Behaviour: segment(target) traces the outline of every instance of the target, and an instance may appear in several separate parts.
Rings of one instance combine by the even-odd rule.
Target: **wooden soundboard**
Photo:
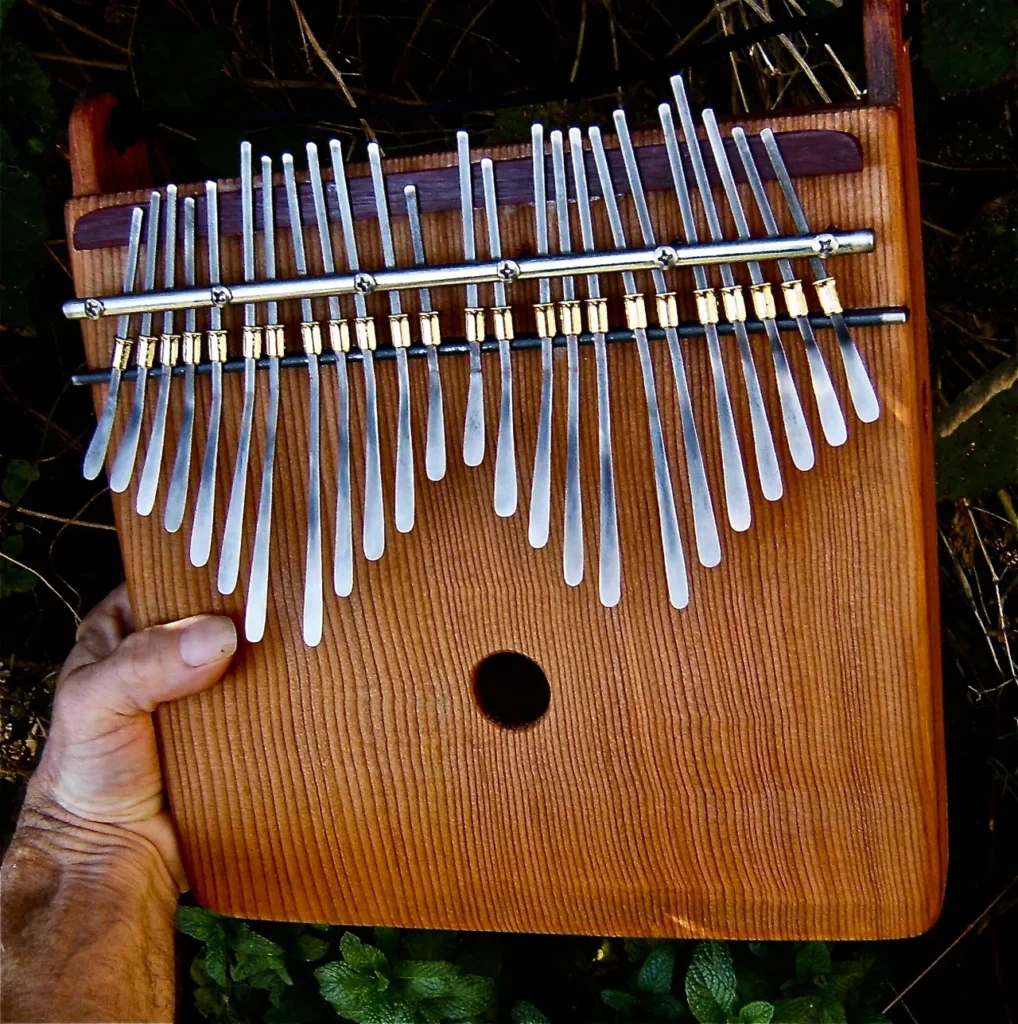
[[[593,351],[581,349],[582,465],[588,573],[581,587],[564,586],[561,567],[566,353],[556,350],[552,539],[542,551],[527,544],[525,508],[505,521],[492,512],[493,452],[474,470],[458,458],[467,384],[466,357],[442,359],[449,455],[446,479],[427,482],[423,465],[425,361],[411,360],[418,524],[407,536],[390,529],[381,562],[357,561],[352,598],[327,597],[324,642],[310,650],[300,640],[306,475],[306,373],[284,370],[268,627],[264,643],[242,647],[220,687],[159,709],[158,726],[168,795],[196,897],[215,911],[250,917],[419,927],[670,936],[865,938],[904,936],[928,928],[940,910],[946,859],[929,395],[913,148],[910,117],[891,104],[743,122],[748,130],[829,128],[853,133],[863,148],[862,172],[797,181],[811,225],[875,228],[876,252],[836,262],[845,307],[904,305],[912,312],[907,324],[854,331],[881,397],[883,416],[868,426],[853,418],[831,331],[818,333],[850,423],[849,442],[837,450],[823,444],[800,343],[786,341],[818,454],[814,470],[798,473],[779,442],[787,493],[775,504],[764,501],[752,472],[754,523],[737,535],[724,522],[709,364],[702,341],[682,342],[722,535],[723,563],[712,570],[695,564],[675,396],[666,346],[651,343],[691,579],[691,604],[681,612],[669,608],[660,557],[643,391],[635,345],[609,347],[623,579],[622,603],[606,610],[597,598],[597,453]],[[146,521],[133,512],[135,485],[113,502],[133,607],[140,626],[212,610],[241,620],[248,546],[238,592],[228,599],[217,594],[213,571],[188,565],[186,531],[169,536],[155,515]],[[548,712],[528,729],[500,728],[475,703],[471,673],[487,654],[520,651],[541,665],[552,689]],[[540,354],[513,354],[520,497],[529,496],[537,418]],[[117,291],[123,249],[77,250],[71,249],[78,295]],[[378,364],[387,514],[391,514],[396,405],[395,366]],[[224,515],[241,406],[240,375],[227,373],[218,502]],[[323,372],[325,549],[331,551],[336,425],[327,368]],[[429,262],[459,258],[457,214],[433,213],[423,219]],[[351,369],[356,538],[363,470],[361,375]],[[531,246],[532,207],[503,211],[503,251],[512,254]],[[67,206],[68,237],[84,212],[146,199],[143,193],[78,197]],[[681,238],[674,192],[650,194],[659,238]],[[83,327],[89,366],[108,366],[113,325]],[[736,354],[730,337],[725,344],[741,438],[751,436]],[[445,334],[459,333],[462,294],[436,292]],[[778,408],[765,337],[753,341],[773,423]],[[376,224],[357,223],[363,266],[381,266]],[[484,357],[489,439],[497,416],[497,360]],[[454,154],[387,162],[393,172],[453,164]],[[239,239],[223,240],[224,280],[240,278]],[[410,261],[406,220],[394,217],[398,260]],[[692,321],[691,276],[677,278],[684,319]],[[529,325],[530,292],[520,287],[510,298]],[[261,415],[257,412],[252,465],[261,465]],[[171,407],[169,437],[179,422],[179,394]],[[524,155],[523,146],[494,151],[494,158]],[[249,522],[257,488],[248,487]]]

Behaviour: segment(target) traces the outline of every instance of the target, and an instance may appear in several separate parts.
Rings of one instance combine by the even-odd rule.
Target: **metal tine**
[[[217,586],[220,593],[229,594],[235,590],[239,574],[251,439],[255,402],[255,384],[256,362],[261,354],[262,342],[261,331],[256,322],[256,309],[254,303],[246,303],[243,309],[243,350],[244,366],[243,399],[240,431],[218,569]],[[251,143],[243,141],[240,150],[241,205],[242,219],[242,269],[245,282],[254,280],[254,220]]]
[[[280,359],[283,354],[283,329],[278,323],[278,309],[274,300],[266,303],[266,351],[268,366],[268,400],[265,413],[265,442],[254,540],[245,614],[245,637],[250,642],[259,642],[263,637],[266,623],[274,470],[280,385],[279,379]],[[270,280],[275,278],[274,194],[271,157],[263,156],[261,160],[261,188],[265,277]]]
[[[196,327],[196,311],[193,307],[185,310],[181,350],[181,356],[184,368],[182,416],[164,514],[163,526],[171,534],[181,529],[185,512],[189,486],[195,411],[195,387],[196,365],[200,358],[200,335]],[[195,246],[195,198],[186,196],[183,202],[183,224],[182,257],[185,285],[193,288],[196,275]]]
[[[598,274],[587,274],[587,310],[594,342],[597,391],[600,503],[599,596],[604,607],[615,607],[621,598],[621,575],[611,431],[610,396],[605,332],[607,328],[606,302],[601,296]],[[591,252],[595,249],[582,136],[578,127],[568,130],[583,249]]]
[[[495,305],[492,311],[496,337],[499,344],[501,392],[499,426],[497,439],[494,486],[494,505],[497,516],[508,517],[517,512],[518,494],[514,435],[512,374],[509,342],[513,339],[512,315],[506,301],[506,289],[504,281],[497,281],[492,284]],[[488,157],[481,160],[482,181],[489,241],[489,255],[493,260],[501,257],[501,248],[493,163]]]
[[[584,573],[584,545],[582,515],[582,494],[580,481],[579,392],[579,350],[578,337],[581,327],[573,277],[568,275],[561,278],[562,301],[559,307],[562,333],[566,335],[567,359],[567,408],[563,564],[564,579],[569,586],[576,586],[582,581]],[[562,131],[554,130],[550,134],[555,190],[555,203],[559,253],[571,252],[570,226],[563,140]]]
[[[474,282],[466,285],[467,308],[465,312],[466,335],[469,346],[469,378],[463,442],[463,458],[466,465],[473,467],[481,464],[484,458],[485,438],[484,403],[480,344],[484,335],[484,311],[478,305],[478,286]],[[473,214],[473,191],[470,158],[469,137],[466,131],[457,132],[457,150],[464,256],[465,261],[476,260],[476,250]]]
[[[425,345],[428,368],[428,409],[425,466],[428,479],[434,481],[442,479],[446,472],[446,448],[442,388],[438,355],[440,337],[437,313],[433,311],[429,287],[418,290],[422,339]],[[404,189],[413,254],[415,264],[423,266],[426,262],[416,187],[408,184]]]
[[[397,360],[398,397],[395,494],[394,518],[397,531],[407,533],[413,528],[415,516],[415,497],[409,374],[406,350],[410,343],[408,316],[402,310],[401,297],[399,291],[389,291],[391,337]],[[396,265],[380,150],[377,143],[368,143],[369,163],[385,266],[391,268]]]
[[[541,337],[541,392],[528,531],[528,540],[533,548],[542,548],[547,544],[550,530],[551,442],[553,387],[553,336],[555,332],[554,312],[551,299],[551,284],[549,278],[541,278],[539,282],[538,331]],[[536,251],[538,255],[546,255],[549,251],[543,124],[535,123],[531,129],[534,193]]]
[[[722,471],[729,525],[738,532],[748,530],[751,523],[751,512],[748,488],[717,329],[717,310],[716,297],[709,285],[705,267],[698,264],[693,266],[698,311],[705,333],[714,389],[722,463]],[[698,239],[690,192],[683,167],[670,105],[662,102],[658,109],[685,235],[688,242],[696,243]]]
[[[385,545],[385,525],[379,450],[379,425],[376,378],[373,353],[376,346],[374,324],[368,314],[364,294],[358,293],[354,295],[356,339],[362,353],[365,390],[365,489],[363,519],[363,548],[366,559],[373,560],[381,559]],[[353,215],[339,140],[332,139],[330,143],[330,152],[348,267],[352,274],[359,270],[359,263]]]
[[[808,470],[815,465],[815,454],[799,396],[776,321],[771,286],[765,279],[759,261],[749,261],[747,265],[751,282],[751,293],[755,313],[764,325],[770,345],[787,443],[794,465],[800,470]],[[750,238],[750,230],[725,147],[712,108],[703,109],[702,116],[713,157],[724,187],[739,237]]]
[[[329,321],[328,325],[330,345],[335,355],[337,428],[337,473],[336,526],[333,563],[333,587],[337,596],[346,597],[352,593],[353,582],[352,496],[351,491],[349,389],[348,371],[346,354],[350,347],[349,326],[343,318],[339,298],[334,295],[328,297]],[[317,147],[314,143],[307,143],[307,150],[310,178],[324,272],[330,274],[335,272],[335,263]]]
[[[132,479],[140,435],[145,404],[148,372],[152,365],[157,341],[152,336],[153,312],[147,311],[141,315],[139,335],[135,344],[135,352],[137,373],[131,412],[110,475],[110,488],[119,493],[127,489]],[[154,291],[158,250],[159,220],[161,197],[160,192],[152,191],[149,198],[143,285],[143,291]]]
[[[838,340],[850,393],[857,416],[864,422],[872,422],[879,418],[880,406],[870,375],[844,320],[834,281],[821,258],[815,255],[810,261],[818,296],[825,313],[831,318]],[[761,131],[761,137],[792,216],[797,232],[801,234],[809,233],[809,225],[772,130],[767,127]]]
[[[317,646],[322,637],[324,612],[320,491],[320,369],[318,357],[321,351],[320,325],[315,321],[311,299],[301,298],[301,332],[303,348],[307,357],[309,393],[308,426],[308,479],[307,526],[302,633],[306,646]],[[282,156],[284,180],[293,245],[295,270],[299,277],[306,276],[307,270],[303,234],[303,227],[292,155],[285,152]]]
[[[801,283],[796,277],[790,261],[779,258],[778,263],[786,305],[792,302],[789,310],[794,317],[804,344],[815,398],[825,439],[832,446],[840,446],[847,441],[847,428],[843,413],[823,356],[808,318]],[[743,129],[736,127],[732,136],[738,150],[768,236],[776,236],[780,233],[769,199],[765,190],[753,155]]]
[[[106,402],[83,461],[83,476],[91,481],[97,477],[104,463],[117,407],[122,372],[125,367],[132,343],[130,339],[130,315],[122,315],[118,318],[115,341],[111,361],[111,370]],[[132,212],[124,270],[123,293],[134,292],[144,212],[141,207],[135,207]]]
[[[749,406],[751,427],[761,490],[767,500],[776,501],[783,495],[782,478],[757,371],[745,323],[746,313],[741,285],[736,285],[732,265],[723,262],[720,267],[723,303],[726,317],[731,322],[736,338]],[[683,80],[679,74],[670,79],[710,234],[715,241],[723,241],[724,234],[707,174]]]
[[[144,517],[152,513],[159,485],[165,442],[165,432],[173,370],[178,358],[180,338],[175,332],[175,315],[173,310],[165,310],[160,338],[160,375],[155,415],[153,421],[136,499],[136,511]],[[164,225],[164,266],[163,285],[165,289],[173,289],[175,281],[177,202],[177,185],[171,184],[166,187]]]
[[[627,309],[639,307],[640,315],[630,321],[638,349],[645,395],[663,554],[669,598],[672,607],[679,609],[687,606],[689,601],[689,586],[660,414],[654,370],[645,326],[646,316],[643,307],[643,296],[637,292],[635,276],[632,272],[623,272]],[[599,126],[591,126],[588,131],[615,248],[624,249],[627,243]]]
[[[190,560],[197,568],[206,565],[210,556],[215,512],[216,476],[222,407],[222,365],[226,357],[226,338],[222,326],[221,309],[213,305],[209,311],[209,329],[206,336],[209,357],[211,362],[211,402],[203,460],[190,542]],[[210,287],[220,283],[218,212],[218,190],[216,181],[206,181],[206,214]]]
[[[675,293],[669,291],[663,271],[658,268],[651,273],[659,301],[667,306],[668,316],[663,318],[659,310],[659,319],[663,321],[676,387],[693,514],[693,523],[698,559],[703,566],[712,567],[721,561],[721,549],[714,510],[696,424],[685,366],[677,329],[677,311],[670,308]],[[614,113],[614,121],[644,243],[649,246],[657,244],[635,154],[624,112],[618,108]]]

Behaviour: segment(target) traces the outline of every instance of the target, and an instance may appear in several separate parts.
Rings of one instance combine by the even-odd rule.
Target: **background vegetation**
[[[70,193],[65,130],[70,108],[82,91],[112,91],[121,98],[114,134],[123,145],[144,137],[166,181],[232,175],[241,136],[270,152],[339,133],[355,155],[372,135],[391,153],[444,148],[460,125],[489,140],[519,140],[533,115],[561,124],[602,118],[621,99],[639,120],[663,94],[666,74],[688,67],[696,97],[722,111],[749,109],[852,99],[852,81],[863,87],[859,2],[726,0],[495,4],[493,0],[353,3],[156,0],[0,0],[0,207],[3,267],[0,289],[0,780],[4,798],[3,841],[12,831],[23,786],[44,741],[53,677],[72,642],[76,619],[122,578],[105,485],[82,481],[78,467],[94,422],[89,396],[65,384],[83,360],[79,331],[59,317],[59,302],[71,292],[61,206]],[[1013,982],[1004,952],[1018,897],[1018,725],[1012,608],[1018,567],[1018,518],[1014,510],[1018,356],[1016,349],[1015,26],[1011,0],[931,0],[910,6],[905,23],[913,48],[935,409],[941,552],[951,863],[944,916],[929,934],[912,940],[868,945],[683,943],[329,929],[230,921],[190,906],[180,909],[181,1014],[221,1020],[389,1020],[636,1021],[685,1017],[703,1022],[1012,1020]],[[815,82],[775,35],[786,32]]]

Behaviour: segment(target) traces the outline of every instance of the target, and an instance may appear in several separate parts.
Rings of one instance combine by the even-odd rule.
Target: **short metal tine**
[[[507,305],[505,282],[497,281],[493,284],[494,304],[492,314],[499,347],[501,392],[499,426],[496,449],[494,489],[494,503],[496,514],[504,518],[515,514],[518,502],[518,494],[513,417],[513,398],[510,342],[513,338],[512,313]],[[481,164],[490,257],[495,260],[501,257],[501,248],[493,162],[486,157]]]
[[[311,299],[301,298],[301,332],[304,351],[307,357],[309,394],[308,417],[308,489],[303,616],[302,629],[306,646],[317,646],[322,637],[324,612],[320,491],[320,378],[319,355],[321,351],[320,326],[315,322]],[[292,155],[284,153],[282,157],[284,180],[294,253],[294,265],[298,276],[307,276],[301,212]]]
[[[716,296],[709,286],[705,266],[698,264],[693,266],[698,311],[705,333],[711,369],[717,415],[727,513],[730,526],[737,531],[747,531],[751,523],[751,511],[749,493],[717,329],[718,316]],[[684,234],[690,243],[695,243],[698,238],[691,197],[682,162],[670,105],[662,102],[658,109],[665,141],[667,154],[682,218]]]
[[[338,296],[332,295],[327,299],[329,312],[328,331],[329,343],[335,357],[337,428],[337,484],[333,571],[333,588],[337,596],[346,597],[353,592],[353,551],[349,421],[349,387],[347,357],[350,345],[349,325],[343,318]],[[324,273],[335,273],[335,262],[317,146],[309,142],[307,149],[310,179]]]
[[[165,431],[171,390],[172,374],[179,352],[179,337],[175,332],[175,315],[172,309],[163,313],[162,329],[160,337],[160,373],[156,407],[136,499],[136,511],[145,517],[153,511],[160,479],[165,441]],[[166,186],[164,222],[164,235],[163,288],[172,290],[175,285],[177,198],[178,187],[173,184]]]
[[[239,575],[246,501],[247,481],[255,403],[256,360],[260,358],[262,345],[261,330],[257,325],[255,304],[247,303],[243,310],[243,348],[244,368],[243,399],[240,430],[218,568],[217,585],[220,594],[230,594],[235,590]],[[242,228],[242,269],[245,282],[255,279],[254,254],[254,208],[251,143],[241,142],[240,165]]]
[[[265,413],[265,437],[254,541],[245,613],[245,637],[250,643],[262,640],[266,624],[274,474],[280,384],[279,379],[280,359],[283,354],[283,328],[278,323],[278,310],[275,301],[266,304],[266,353],[268,365],[268,397]],[[275,278],[275,247],[274,192],[271,159],[264,155],[261,159],[261,199],[263,219],[263,258],[266,280]]]
[[[782,478],[753,354],[745,324],[746,312],[741,285],[736,284],[731,264],[723,262],[720,266],[723,303],[726,317],[732,325],[736,338],[749,406],[751,427],[761,490],[767,500],[774,501],[783,495]],[[722,241],[724,236],[703,158],[684,84],[680,74],[670,79],[710,234],[715,241]]]
[[[365,481],[362,536],[364,555],[369,560],[381,559],[385,546],[385,523],[379,445],[379,423],[374,358],[376,344],[373,320],[368,316],[364,293],[358,292],[354,294],[355,314],[355,334],[358,347],[362,354],[365,392]],[[351,273],[359,271],[359,263],[353,215],[339,140],[332,139],[330,143],[330,152],[348,267]]]
[[[211,364],[211,402],[205,447],[190,541],[190,560],[197,567],[205,566],[210,558],[215,512],[216,480],[222,405],[222,365],[226,357],[226,338],[222,328],[221,309],[214,305],[209,309],[208,351]],[[206,214],[210,287],[220,282],[219,253],[218,194],[216,181],[206,181]]]
[[[850,393],[857,416],[864,422],[872,422],[879,418],[880,406],[872,381],[858,348],[845,323],[833,278],[829,273],[823,260],[815,255],[810,261],[818,296],[824,311],[832,320],[838,340]],[[760,135],[791,213],[797,233],[809,234],[809,225],[772,130],[765,127]]]
[[[111,364],[110,380],[103,412],[99,420],[83,461],[83,476],[91,481],[97,477],[104,463],[117,408],[122,371],[126,367],[132,343],[130,339],[130,315],[121,315],[118,320]],[[126,293],[134,292],[144,213],[142,207],[135,207],[132,212],[129,232],[122,291]]]
[[[621,598],[621,573],[611,429],[610,394],[605,333],[607,322],[597,274],[587,274],[587,283],[589,327],[594,340],[597,393],[600,510],[599,551],[599,598],[604,607],[615,607]],[[581,131],[574,127],[568,131],[583,248],[588,251],[594,251],[594,242]]]
[[[430,289],[422,287],[419,291],[420,318],[422,339],[425,345],[428,368],[428,409],[425,466],[428,479],[434,481],[442,479],[446,472],[446,449],[442,386],[439,366],[438,349],[440,342],[438,315],[432,308]],[[413,254],[415,265],[426,265],[422,228],[415,185],[407,185],[404,189]]]
[[[110,475],[110,488],[119,493],[127,489],[133,476],[145,405],[148,373],[154,359],[156,342],[152,335],[153,314],[150,310],[142,313],[138,339],[135,344],[136,368],[137,372],[132,408]],[[146,249],[143,280],[143,290],[149,292],[154,290],[157,261],[161,196],[159,192],[150,192],[147,218]]]
[[[395,498],[394,518],[397,531],[407,533],[413,528],[415,517],[415,490],[411,423],[409,371],[406,350],[410,343],[409,321],[407,314],[403,313],[400,292],[389,291],[390,331],[397,362],[398,395]],[[385,267],[394,268],[396,264],[380,150],[377,143],[368,143],[369,162]]]
[[[481,357],[481,342],[484,331],[476,332],[477,319],[483,324],[483,311],[479,311],[477,283],[468,283],[466,287],[467,307],[466,313],[467,337],[469,345],[469,379],[463,443],[463,458],[466,466],[478,466],[483,461],[485,442],[484,402]],[[457,146],[462,229],[465,261],[476,260],[473,212],[473,190],[468,133],[460,130],[457,134]]]
[[[196,311],[193,307],[185,310],[181,350],[184,373],[182,392],[182,416],[164,514],[164,528],[171,533],[177,532],[182,526],[188,495],[195,413],[195,387],[196,365],[200,360],[200,334],[197,330]],[[189,196],[183,200],[183,223],[182,256],[185,286],[194,287],[196,273],[195,250],[195,199]]]
[[[793,462],[799,470],[811,469],[815,462],[814,450],[798,393],[774,316],[774,306],[770,284],[766,282],[759,261],[749,261],[747,265],[751,282],[751,295],[755,314],[763,323],[769,340],[780,402],[786,439]],[[723,140],[720,134],[713,110],[707,108],[701,113],[716,166],[722,181],[739,237],[750,238],[750,230]]]
[[[571,586],[578,586],[584,576],[584,548],[580,470],[579,399],[579,353],[578,336],[581,330],[578,302],[575,297],[575,283],[570,275],[562,278],[562,300],[559,307],[561,331],[566,335],[567,361],[566,473],[564,514],[563,569],[565,582]],[[568,199],[562,131],[555,130],[550,133],[555,189],[555,202],[559,253],[571,252]]]
[[[693,523],[698,559],[703,566],[711,567],[720,563],[721,551],[715,515],[699,439],[677,326],[669,318],[664,327],[676,389],[693,514]],[[644,244],[655,245],[655,236],[634,149],[623,110],[619,109],[614,112],[614,121]],[[666,303],[671,295],[662,270],[658,269],[651,273],[656,292]]]
[[[689,603],[689,586],[660,414],[654,369],[645,327],[646,317],[642,295],[638,293],[635,277],[631,272],[623,272],[628,324],[633,331],[637,346],[644,388],[663,556],[670,605],[678,610]],[[615,190],[599,128],[593,125],[588,131],[615,248],[626,248],[627,242],[615,194]]]
[[[801,282],[797,279],[789,259],[778,259],[778,265],[785,302],[794,318],[803,341],[810,371],[812,386],[825,438],[830,446],[840,446],[847,441],[847,428],[842,410],[827,367],[806,312]],[[734,128],[733,136],[768,236],[776,237],[780,232],[751,149],[742,128]]]
[[[551,463],[552,406],[553,398],[553,337],[555,332],[554,309],[552,305],[550,278],[541,278],[539,282],[538,331],[541,341],[541,390],[537,438],[535,450],[528,534],[529,543],[536,549],[547,545],[550,529]],[[543,124],[532,124],[531,135],[534,187],[536,253],[540,256],[549,253],[544,141]]]

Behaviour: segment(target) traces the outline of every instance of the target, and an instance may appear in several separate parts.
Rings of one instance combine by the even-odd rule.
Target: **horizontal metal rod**
[[[856,328],[904,324],[910,315],[906,307],[847,308],[843,315],[847,326]],[[110,370],[99,370],[72,375],[71,384],[81,386],[108,383]],[[441,356],[469,354],[469,344],[464,340],[442,341],[437,350]],[[534,334],[514,339],[510,344],[512,351],[526,351],[540,348],[541,339]],[[306,367],[308,357],[303,353],[294,353],[281,358],[281,367]],[[610,331],[604,336],[609,343],[624,343],[636,340],[631,330]],[[704,325],[694,323],[680,326],[677,331],[680,337],[704,337]],[[811,315],[808,320],[816,330],[832,328],[831,319],[822,315]],[[245,366],[245,359],[235,358],[223,364],[225,372],[241,372]],[[780,317],[776,322],[781,332],[797,331],[796,321]],[[375,349],[375,359],[387,360],[395,357],[396,350],[391,347]],[[413,345],[405,351],[411,357],[424,357],[428,351],[424,345]],[[749,333],[765,333],[764,323],[758,321],[747,321],[745,325]],[[491,339],[481,343],[482,352],[498,353],[499,341]],[[665,332],[661,328],[647,327],[648,338],[657,341],[664,340]],[[731,336],[734,332],[731,323],[717,323],[718,334]],[[335,363],[337,356],[332,352],[323,352],[319,358],[323,364]],[[122,381],[132,381],[137,375],[137,368],[131,367],[123,372]],[[361,351],[351,350],[347,355],[348,362],[360,362],[363,358]],[[591,345],[595,337],[587,332],[579,335],[580,345]],[[164,371],[158,364],[148,371],[149,378],[159,378]],[[198,374],[211,373],[211,363],[202,363],[196,367]],[[564,347],[567,339],[560,335],[553,339],[554,348]],[[172,371],[175,376],[184,375],[184,367],[178,364]],[[258,362],[258,369],[267,368],[269,361],[263,357]]]
[[[449,265],[419,266],[364,272],[270,280],[167,291],[141,292],[73,300],[62,305],[67,319],[97,319],[110,316],[298,299],[388,291],[518,281],[561,276],[663,269],[696,265],[800,258],[873,252],[875,242],[872,229],[839,231],[646,248],[481,261]]]

